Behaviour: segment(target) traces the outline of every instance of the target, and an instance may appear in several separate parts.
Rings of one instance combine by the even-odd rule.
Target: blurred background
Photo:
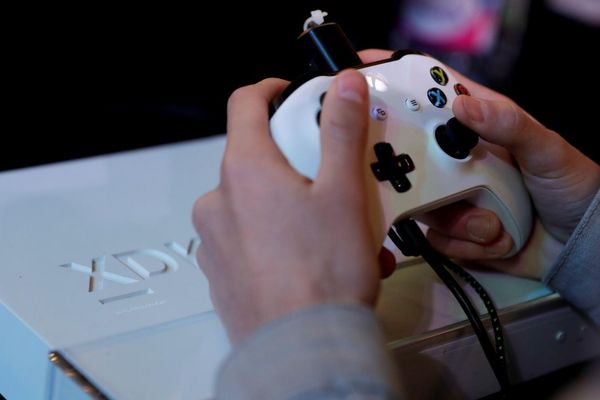
[[[183,4],[169,2],[130,4],[88,3],[76,5],[19,6],[25,9],[4,13],[10,28],[5,35],[4,80],[5,120],[0,147],[0,170],[10,169],[216,135],[225,132],[227,98],[235,88],[272,76],[293,79],[307,68],[294,43],[312,9],[322,9],[329,13],[327,20],[340,23],[357,50],[368,48],[412,48],[429,52],[469,76],[512,97],[539,120],[561,134],[591,157],[600,160],[600,151],[590,141],[598,130],[593,119],[599,108],[597,66],[592,60],[599,47],[600,0],[386,0],[375,2],[303,1],[274,4],[258,1],[233,5],[226,2]]]

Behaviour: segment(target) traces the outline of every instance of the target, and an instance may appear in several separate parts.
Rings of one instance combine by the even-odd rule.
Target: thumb
[[[481,137],[487,141],[504,147],[512,154],[522,170],[533,175],[543,176],[561,167],[564,163],[564,147],[566,143],[560,135],[546,128],[517,105],[509,101],[498,101],[479,99],[468,96],[460,96],[454,101],[453,110],[457,118],[463,123],[478,133]]]
[[[355,188],[361,182],[364,168],[364,155],[367,138],[368,126],[368,89],[364,76],[356,70],[345,70],[337,76],[330,87],[325,97],[320,121],[321,127],[321,166],[315,182],[324,186],[335,187],[337,191]]]

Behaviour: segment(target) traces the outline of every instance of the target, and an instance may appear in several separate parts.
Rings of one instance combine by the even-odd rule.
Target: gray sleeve
[[[599,190],[589,208],[562,250],[557,261],[544,278],[544,282],[557,292],[574,307],[586,314],[596,325],[600,325],[600,192]]]
[[[267,324],[235,348],[220,370],[215,389],[216,399],[238,400],[271,399],[285,400],[324,399],[348,399],[365,400],[398,399],[400,390],[397,370],[386,347],[379,325],[372,310],[364,306],[348,304],[325,304],[298,311]]]

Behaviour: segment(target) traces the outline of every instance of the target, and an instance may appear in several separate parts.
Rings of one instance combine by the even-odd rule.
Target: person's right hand
[[[539,221],[529,242],[519,255],[507,262],[493,263],[498,267],[505,268],[510,265],[514,271],[540,277],[550,265],[579,222],[600,187],[600,166],[569,144],[557,133],[548,129],[511,101],[503,98],[493,99],[459,96],[452,107],[457,119],[478,133],[486,141],[503,146],[512,154],[520,169],[532,199]],[[455,218],[466,219],[466,236],[462,235],[460,223],[447,231],[443,225],[433,225],[428,235],[433,246],[452,257],[467,259],[495,258],[503,255],[502,250],[511,249],[505,231],[494,240],[502,245],[494,251],[486,251],[485,242],[480,246],[478,237],[468,233],[469,218],[479,211],[471,209],[462,214],[455,214]],[[482,237],[485,237],[486,224],[484,215]],[[532,269],[532,265],[537,265],[543,269]]]
[[[475,131],[486,141],[505,147],[513,156],[520,169],[531,196],[538,218],[531,237],[520,253],[509,259],[500,259],[512,248],[512,239],[502,228],[500,221],[492,212],[463,204],[457,204],[431,212],[424,221],[429,226],[428,237],[433,247],[451,257],[466,260],[476,260],[483,264],[521,275],[540,278],[551,265],[582,217],[600,187],[600,166],[572,146],[557,133],[546,128],[507,97],[476,83],[453,71],[454,75],[468,88],[473,96],[458,96],[453,105],[453,112],[461,122]],[[361,53],[362,60],[369,62],[389,57],[390,51],[370,50]]]

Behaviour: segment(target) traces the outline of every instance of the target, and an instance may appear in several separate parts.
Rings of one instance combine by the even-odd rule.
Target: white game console
[[[0,173],[0,392],[9,399],[67,399],[53,383],[56,378],[48,356],[52,351],[69,358],[71,349],[86,349],[94,357],[78,366],[84,370],[120,360],[110,367],[132,383],[137,379],[149,389],[147,393],[133,390],[131,394],[112,388],[110,382],[99,382],[110,398],[160,399],[173,398],[172,387],[163,389],[160,382],[180,375],[182,369],[188,368],[199,371],[210,369],[211,374],[200,374],[190,383],[201,387],[189,388],[204,396],[209,394],[212,373],[229,345],[212,310],[205,278],[196,265],[194,256],[199,240],[191,224],[191,207],[196,198],[216,185],[224,141],[222,136],[191,144],[186,143]],[[155,353],[157,363],[166,362],[168,357],[178,357],[178,369],[162,370],[160,377],[149,371],[147,360],[140,362],[139,352]],[[181,346],[179,354],[171,345],[168,355],[156,343],[146,342],[151,336]],[[109,350],[117,343],[126,343],[132,336],[138,338],[141,334],[145,339],[135,339],[135,345],[122,350]],[[186,356],[198,351],[198,363],[185,365]],[[202,350],[203,335],[211,335],[210,347]],[[101,378],[92,373],[89,379]]]
[[[8,400],[70,400],[96,398],[127,400],[203,399],[211,397],[213,379],[230,346],[211,304],[205,279],[193,260],[198,240],[191,223],[191,207],[196,198],[216,185],[226,137],[217,137],[0,173],[0,393]],[[457,303],[428,267],[410,259],[384,285],[377,312],[401,365],[411,366],[409,390],[417,398],[427,398],[421,392],[445,381],[433,372],[447,369],[466,397],[474,398],[496,391],[495,381]],[[518,380],[527,379],[594,356],[590,349],[600,340],[571,309],[539,282],[489,272],[476,274],[495,299],[513,349]],[[542,363],[536,356],[541,351],[546,355]]]

